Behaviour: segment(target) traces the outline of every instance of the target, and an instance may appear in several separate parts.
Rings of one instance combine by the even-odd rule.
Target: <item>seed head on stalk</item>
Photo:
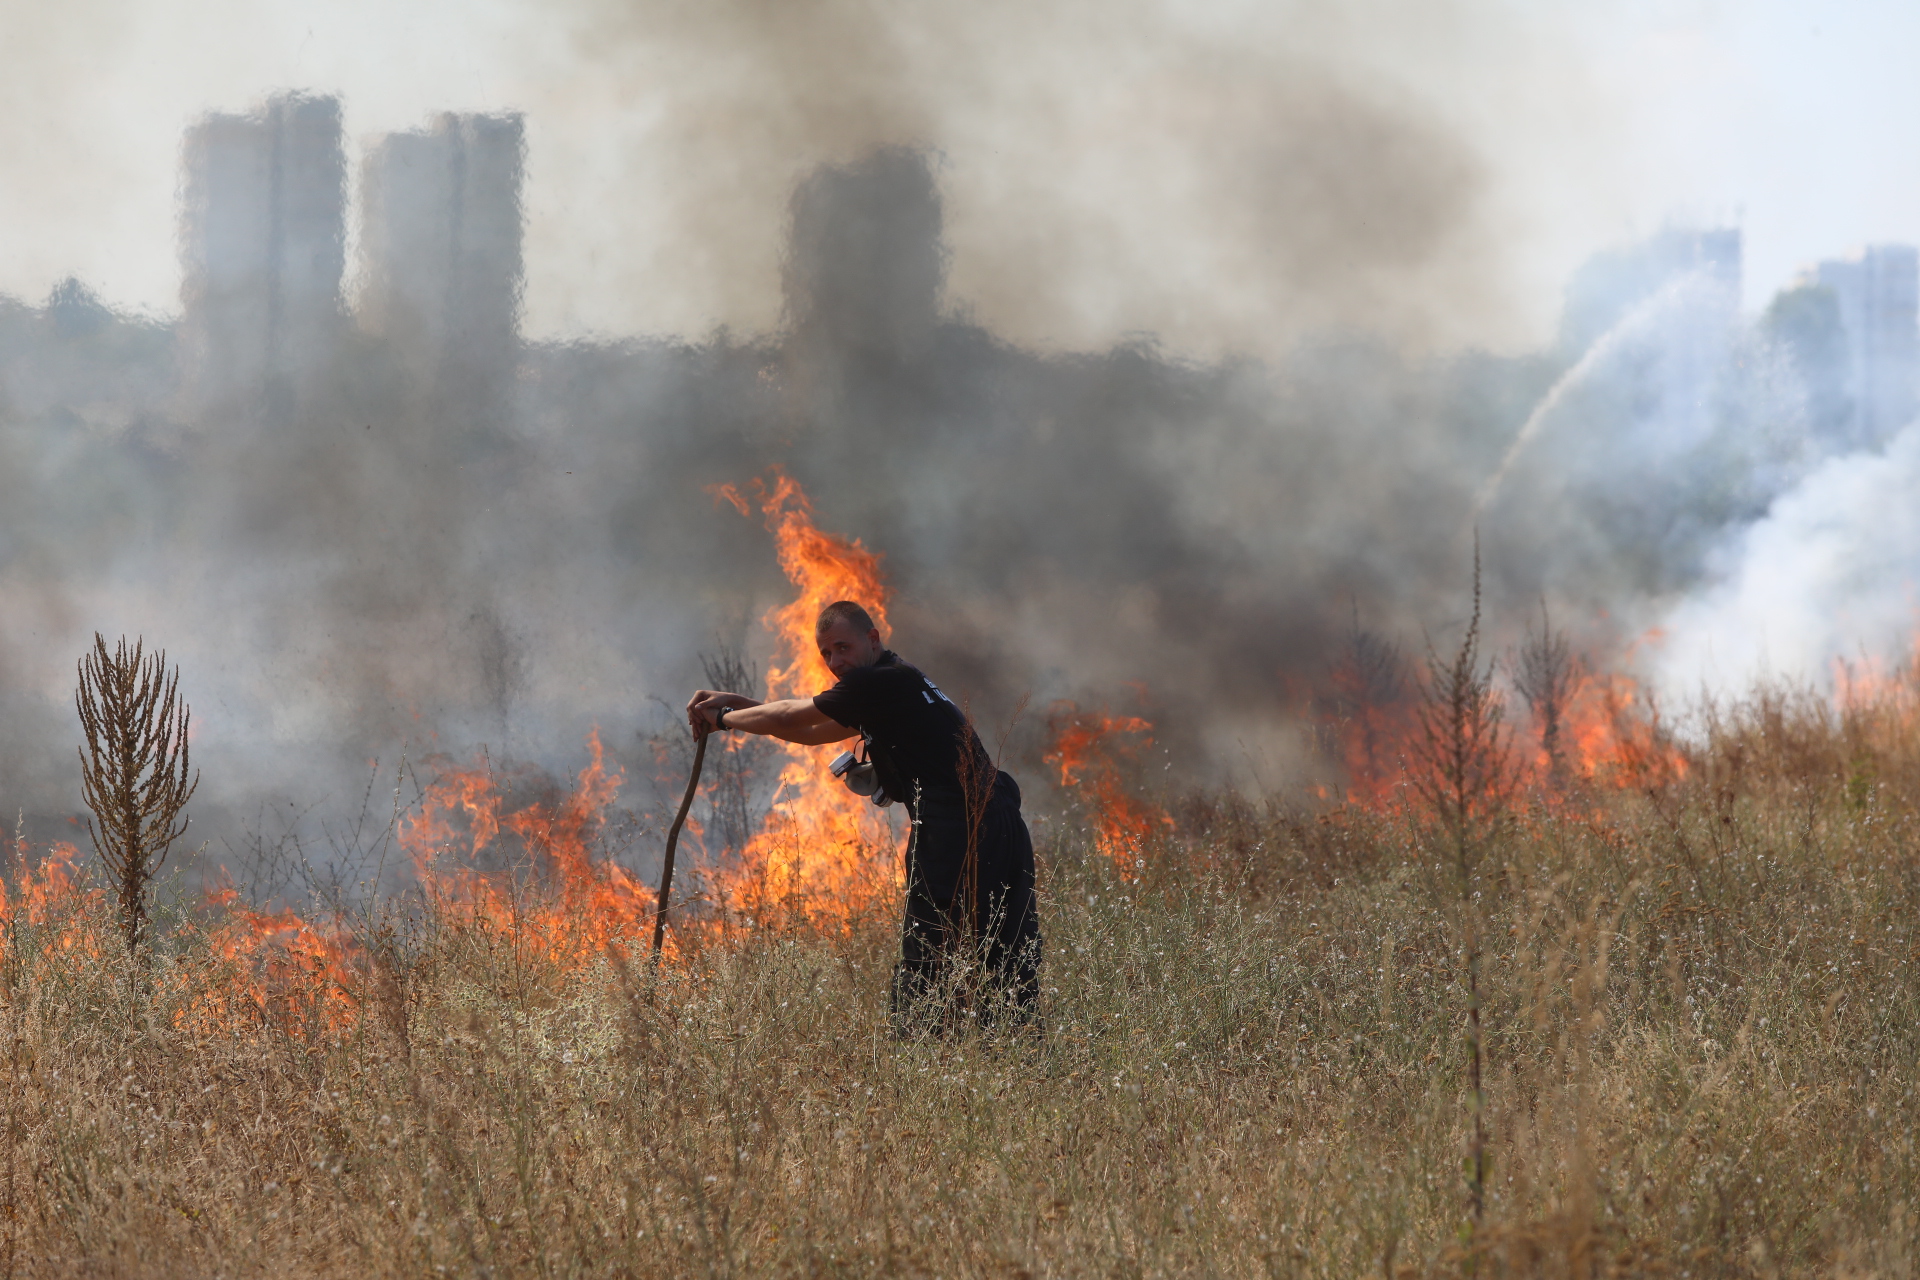
[[[87,828],[114,885],[121,924],[130,955],[135,952],[146,916],[146,895],[173,842],[186,831],[185,805],[199,785],[197,772],[189,782],[189,707],[178,698],[178,668],[168,671],[164,651],[144,655],[142,639],[129,648],[123,636],[112,653],[96,631],[94,649],[80,661],[76,704],[86,741],[80,751],[83,797],[92,814]]]

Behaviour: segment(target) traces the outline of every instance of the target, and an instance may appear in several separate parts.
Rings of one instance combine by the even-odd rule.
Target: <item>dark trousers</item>
[[[973,836],[973,857],[968,859],[969,833],[975,821],[960,792],[924,792],[910,809],[914,822],[907,852],[907,897],[900,964],[895,972],[891,1004],[896,1032],[935,1031],[956,1025],[969,1014],[982,1025],[1027,1023],[1032,1019],[1037,998],[1041,950],[1031,837],[1020,811],[1020,789],[1009,775],[1000,771]],[[973,962],[955,968],[961,958]]]

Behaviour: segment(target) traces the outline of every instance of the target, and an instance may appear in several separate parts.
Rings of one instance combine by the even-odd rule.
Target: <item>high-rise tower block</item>
[[[282,94],[253,114],[212,114],[188,130],[185,147],[185,200],[182,234],[184,324],[189,380],[200,408],[270,419],[286,415],[330,361],[339,334],[344,253],[344,165],[339,102],[332,98]]]
[[[366,270],[362,308],[363,325],[392,344],[416,385],[444,410],[495,421],[503,411],[517,357],[518,317],[522,283],[522,221],[520,199],[524,151],[523,121],[519,115],[444,114],[427,130],[387,135],[378,142],[365,162],[363,249]]]

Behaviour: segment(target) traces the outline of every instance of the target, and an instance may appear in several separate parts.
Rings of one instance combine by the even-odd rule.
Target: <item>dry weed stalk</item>
[[[4,1141],[0,1143],[0,1158],[5,1160],[4,1195],[5,1238],[0,1255],[0,1275],[10,1279],[15,1273],[16,1238],[19,1213],[17,1178],[17,1150],[20,1126],[20,1080],[23,1052],[28,1048],[19,1028],[18,1001],[9,981],[5,996],[7,1061],[8,1067],[6,1109],[4,1120]]]
[[[769,739],[747,734],[731,734],[719,743],[716,757],[706,763],[710,785],[705,788],[709,817],[704,827],[709,834],[719,836],[717,851],[730,856],[740,853],[760,826],[765,812],[765,802],[755,802],[770,753]],[[724,644],[699,656],[709,689],[755,691],[763,687],[763,678],[757,664],[750,663],[739,650]],[[677,748],[683,740],[676,736],[672,743]]]
[[[111,654],[97,631],[93,651],[80,661],[76,704],[87,743],[81,752],[83,798],[93,815],[86,825],[112,880],[122,929],[130,955],[135,951],[146,916],[146,895],[173,842],[187,829],[186,804],[198,786],[198,774],[189,781],[189,708],[178,698],[178,668],[168,671],[164,651],[143,655],[143,640],[137,640],[130,651],[124,636]]]
[[[1417,757],[1411,779],[1414,790],[1433,816],[1450,858],[1459,893],[1467,995],[1468,1105],[1472,1120],[1466,1171],[1473,1224],[1477,1226],[1484,1216],[1487,1166],[1481,985],[1481,932],[1475,882],[1479,855],[1511,796],[1513,774],[1501,703],[1493,682],[1493,664],[1481,660],[1482,587],[1479,552],[1476,538],[1473,573],[1472,611],[1466,632],[1453,658],[1444,660],[1430,649],[1418,718]]]
[[[1514,672],[1514,684],[1528,705],[1529,711],[1540,732],[1542,749],[1547,758],[1550,782],[1557,786],[1565,780],[1566,770],[1560,739],[1562,721],[1574,689],[1577,674],[1576,663],[1567,634],[1553,627],[1546,605],[1542,599],[1538,631],[1530,623]]]
[[[1399,647],[1379,633],[1363,628],[1355,605],[1343,653],[1330,672],[1334,714],[1352,745],[1345,763],[1365,794],[1381,792],[1398,774],[1403,764],[1396,756],[1411,679]]]

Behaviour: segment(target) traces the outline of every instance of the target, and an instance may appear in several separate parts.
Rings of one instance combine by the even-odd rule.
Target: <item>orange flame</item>
[[[1139,858],[1148,838],[1157,830],[1172,826],[1172,818],[1163,810],[1138,797],[1129,783],[1129,767],[1151,743],[1152,723],[1139,716],[1111,716],[1104,712],[1084,711],[1070,700],[1055,702],[1047,717],[1052,744],[1042,761],[1056,768],[1060,787],[1077,789],[1093,821],[1096,850],[1122,868],[1130,868]]]
[[[182,1024],[212,1027],[228,1021],[242,1004],[282,1026],[334,1033],[350,1025],[358,1015],[362,955],[349,930],[339,920],[308,921],[289,908],[275,912],[259,911],[243,901],[237,889],[223,881],[208,892],[208,902],[223,912],[209,939],[214,956],[231,966],[230,981],[202,993],[196,1007],[181,1018]]]
[[[1866,653],[1855,659],[1835,658],[1832,664],[1833,706],[1852,732],[1888,742],[1901,741],[1920,721],[1920,639],[1916,639],[1907,654],[1889,661]]]
[[[1388,807],[1405,784],[1409,748],[1419,733],[1415,703],[1408,697],[1408,679],[1395,650],[1378,646],[1367,651],[1346,654],[1330,671],[1334,697],[1328,712],[1328,726],[1338,741],[1338,753],[1347,779],[1347,802],[1378,808]]]
[[[74,955],[97,959],[112,942],[103,938],[91,919],[106,902],[105,890],[88,884],[75,865],[80,855],[74,843],[54,842],[36,866],[29,863],[27,842],[23,838],[14,845],[14,858],[19,869],[16,893],[9,898],[4,883],[0,883],[0,920],[10,925],[24,924],[36,930],[52,930],[38,940],[45,956]],[[10,929],[0,936],[0,957],[14,932]]]
[[[1564,765],[1579,779],[1594,784],[1631,788],[1683,779],[1690,768],[1686,756],[1667,738],[1657,707],[1645,696],[1636,679],[1622,673],[1594,674],[1581,670],[1563,714],[1561,733],[1566,748]],[[1536,734],[1530,760],[1534,782],[1550,781],[1553,769]]]
[[[506,937],[529,958],[538,958],[567,970],[581,966],[608,950],[623,951],[629,939],[650,923],[654,893],[615,862],[595,860],[591,847],[625,776],[617,767],[609,771],[597,729],[589,735],[590,762],[582,769],[570,794],[553,805],[536,803],[502,817],[500,793],[485,765],[449,771],[430,785],[418,813],[401,821],[400,842],[409,855],[423,891],[438,917]],[[536,876],[484,872],[475,864],[503,830],[518,838]]]
[[[1563,706],[1558,708],[1557,744],[1550,755],[1542,722],[1522,720],[1511,739],[1518,781],[1551,802],[1569,782],[1596,787],[1635,788],[1684,779],[1690,763],[1662,725],[1658,708],[1633,677],[1620,672],[1596,673],[1588,663],[1575,661]],[[1374,652],[1372,665],[1350,658],[1332,671],[1333,699],[1323,722],[1346,773],[1348,803],[1375,809],[1393,808],[1403,801],[1411,772],[1421,759],[1418,690],[1411,674],[1394,666],[1390,649]],[[1501,699],[1511,713],[1512,700]]]
[[[428,786],[418,808],[399,819],[398,833],[431,918],[489,934],[566,973],[624,946],[651,925],[655,894],[623,868],[593,856],[592,847],[624,777],[618,768],[608,769],[597,730],[589,740],[591,759],[567,797],[510,811],[485,764],[446,770]],[[789,746],[769,820],[750,840],[740,866],[718,877],[721,907],[763,922],[789,919],[833,927],[899,888],[899,861],[873,855],[896,844],[889,817],[843,788],[824,767],[841,748]],[[215,1024],[245,1011],[312,1032],[336,1032],[359,1017],[367,994],[391,959],[371,952],[343,919],[253,908],[226,882],[207,894],[217,916],[207,934],[226,979],[197,994],[187,1020]],[[764,618],[777,646],[768,679],[771,698],[803,695],[833,682],[813,650],[813,624],[821,607],[837,598],[857,599],[886,627],[888,596],[877,553],[815,527],[810,504],[798,484],[778,471],[752,487],[797,596]],[[74,846],[61,843],[34,868],[23,866],[11,899],[0,882],[0,920],[61,926],[44,945],[98,956],[116,943],[102,891],[76,872]],[[502,871],[483,871],[478,859],[507,837],[516,841],[526,861]],[[745,512],[746,500],[727,486],[717,492]]]
[[[597,730],[589,735],[590,759],[567,796],[551,804],[537,802],[503,815],[503,796],[485,765],[446,770],[429,785],[417,810],[400,818],[398,834],[431,919],[497,938],[523,960],[543,961],[559,974],[573,973],[606,951],[620,952],[650,925],[654,895],[619,865],[594,858],[592,847],[624,777],[619,768],[608,769]],[[339,918],[311,921],[290,909],[271,912],[252,908],[230,884],[219,884],[207,896],[222,915],[210,938],[216,955],[235,966],[235,987],[227,997],[210,996],[198,1016],[217,1020],[240,1002],[283,1024],[335,1032],[357,1018],[366,992],[390,958],[374,954]],[[519,866],[489,873],[477,861],[504,833],[515,837],[527,860]]]
[[[899,890],[898,861],[874,856],[897,843],[888,814],[845,789],[825,767],[845,745],[809,746],[780,743],[786,756],[768,819],[748,841],[739,868],[721,878],[722,899],[732,909],[763,923],[792,919],[827,927],[841,926],[856,913]],[[844,598],[863,604],[884,634],[888,627],[886,608],[891,593],[881,573],[881,556],[859,542],[818,529],[809,500],[797,482],[775,467],[768,482],[754,480],[750,491],[774,537],[779,564],[797,592],[792,600],[769,611],[762,620],[776,647],[767,675],[768,700],[810,696],[835,682],[815,648],[814,625],[823,606]],[[751,502],[732,485],[709,490],[747,515]]]

